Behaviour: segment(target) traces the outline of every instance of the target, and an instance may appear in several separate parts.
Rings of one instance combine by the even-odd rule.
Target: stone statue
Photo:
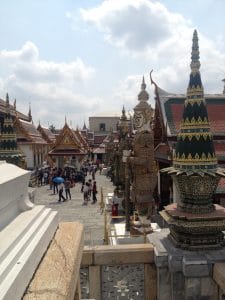
[[[153,132],[151,126],[153,111],[151,107],[147,102],[149,95],[145,90],[146,86],[143,76],[143,79],[141,87],[141,91],[138,96],[139,103],[134,109],[134,125],[136,132],[133,142],[133,152],[129,160],[131,166],[132,172],[132,186],[131,197],[140,218],[142,218],[142,226],[144,218],[148,220],[148,227],[151,227],[150,222],[154,209],[155,204],[154,203],[153,193],[156,185],[156,165],[154,159],[154,143]]]
[[[156,183],[156,167],[154,159],[154,144],[153,133],[146,130],[137,133],[134,138],[133,145],[133,155],[129,158],[132,168],[132,189],[131,196],[135,206],[140,215],[146,214],[147,218],[150,219],[153,213],[154,209],[154,203],[153,194]]]

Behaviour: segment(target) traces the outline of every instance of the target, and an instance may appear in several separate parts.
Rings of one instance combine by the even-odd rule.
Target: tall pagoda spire
[[[195,30],[193,35],[191,59],[191,71],[184,108],[180,131],[177,137],[177,143],[172,167],[166,168],[161,171],[172,175],[175,185],[178,190],[180,198],[179,203],[173,203],[165,207],[165,210],[160,213],[169,226],[170,232],[169,237],[176,246],[185,249],[193,250],[216,249],[223,247],[225,243],[223,231],[225,230],[225,215],[224,208],[213,203],[213,197],[219,181],[221,177],[225,177],[225,169],[218,167],[213,143],[213,139],[209,124],[208,116],[201,79],[200,71],[199,51],[197,31]]]
[[[149,95],[146,90],[146,85],[145,80],[143,75],[142,81],[140,94],[139,92],[138,96],[138,100],[141,102],[145,102],[148,101],[149,97]]]
[[[86,124],[84,120],[83,129],[81,130],[87,130]]]
[[[153,111],[150,104],[148,103],[149,95],[147,91],[146,90],[146,85],[144,77],[144,75],[142,79],[141,90],[138,95],[138,99],[139,103],[134,107],[134,128],[137,130],[141,131],[145,130],[149,130],[151,131],[150,127],[150,123],[153,113]]]
[[[174,160],[174,167],[182,171],[186,171],[189,173],[196,173],[215,172],[217,168],[217,160],[215,154],[212,134],[210,129],[207,110],[204,97],[204,92],[201,80],[199,55],[199,51],[197,31],[195,29],[193,36],[192,45],[191,62],[190,66],[191,70],[189,82],[187,90],[187,96],[184,104],[184,108],[180,131],[177,138],[177,142]]]
[[[121,119],[122,120],[127,120],[126,112],[123,104],[122,114]]]
[[[129,128],[129,120],[127,119],[126,112],[124,106],[123,106],[122,110],[122,114],[119,121],[118,126],[118,128],[120,132],[120,137],[122,138],[126,138],[124,137],[128,134]]]

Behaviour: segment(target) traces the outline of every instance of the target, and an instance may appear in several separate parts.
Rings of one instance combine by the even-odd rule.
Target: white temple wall
[[[99,133],[99,132],[103,133],[105,132],[109,132],[112,130],[117,130],[117,125],[119,121],[120,117],[118,116],[113,116],[109,117],[105,116],[99,117],[95,116],[97,117],[92,116],[94,117],[89,117],[89,126],[90,130],[96,132],[94,133]],[[103,128],[104,127],[105,127],[105,130],[103,130]],[[103,123],[105,125],[103,126]]]
[[[19,147],[22,152],[25,156],[25,159],[27,166],[28,169],[33,169],[34,167],[34,162],[33,153],[32,146],[30,145],[26,145],[18,144]]]

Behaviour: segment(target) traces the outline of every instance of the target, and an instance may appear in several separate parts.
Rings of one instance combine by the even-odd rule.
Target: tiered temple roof
[[[29,116],[22,113],[18,111],[15,111],[14,106],[10,104],[10,113],[14,118],[17,114],[17,117],[24,120],[29,121]],[[1,99],[0,100],[0,115],[6,113],[6,107],[7,105],[5,100]]]
[[[47,144],[47,142],[42,138],[41,133],[40,133],[32,122],[25,121],[21,119],[17,118],[16,119],[14,125],[15,125],[17,137],[17,141],[21,144]]]
[[[67,156],[84,155],[88,152],[87,143],[81,135],[78,130],[74,130],[69,127],[66,121],[65,124],[63,128],[58,135],[54,144],[51,151],[50,150],[49,155],[54,156]]]
[[[41,133],[42,137],[47,143],[51,144],[55,142],[56,138],[55,134],[53,133],[52,132],[49,128],[45,127],[44,127],[39,124],[37,128],[37,130]]]

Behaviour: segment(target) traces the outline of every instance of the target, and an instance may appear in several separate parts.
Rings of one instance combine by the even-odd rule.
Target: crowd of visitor
[[[47,167],[39,169],[36,173],[37,182],[37,186],[48,185],[55,195],[58,194],[58,202],[64,202],[71,199],[71,191],[70,189],[74,187],[77,182],[81,182],[81,193],[83,193],[83,205],[87,205],[92,197],[92,204],[95,204],[97,201],[97,184],[95,178],[96,171],[99,170],[101,175],[101,165],[95,164],[92,162],[87,161],[81,166],[79,171],[73,167],[57,168],[53,168]]]

